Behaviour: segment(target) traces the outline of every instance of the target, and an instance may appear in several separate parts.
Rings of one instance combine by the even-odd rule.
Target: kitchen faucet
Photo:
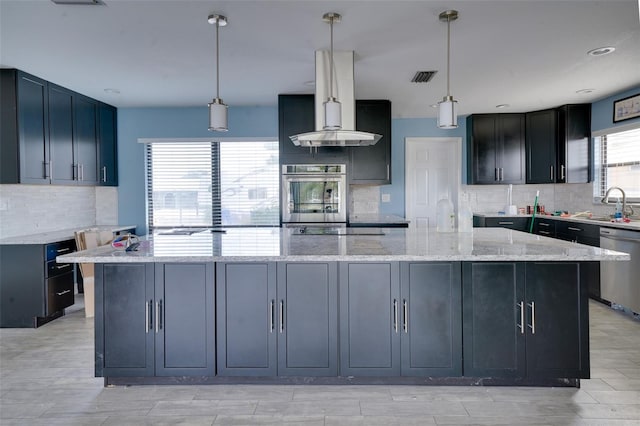
[[[620,191],[622,195],[622,213],[623,217],[628,217],[633,215],[634,213],[633,209],[630,205],[629,207],[631,211],[627,214],[626,195],[623,189],[619,187],[613,186],[614,187],[609,187],[606,192],[604,197],[601,200],[602,203],[607,204],[608,202],[609,193],[613,190],[616,189]]]

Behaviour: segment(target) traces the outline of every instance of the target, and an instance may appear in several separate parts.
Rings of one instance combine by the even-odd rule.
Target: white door
[[[415,228],[436,227],[436,210],[437,202],[443,198],[448,198],[452,203],[457,214],[458,194],[460,185],[461,165],[461,138],[436,138],[413,137],[405,139],[405,207],[406,217],[410,222],[410,226]]]

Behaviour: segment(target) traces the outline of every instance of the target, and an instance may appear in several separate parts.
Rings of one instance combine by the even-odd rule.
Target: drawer
[[[52,277],[66,273],[73,272],[74,268],[74,263],[58,263],[54,260],[52,260],[47,262],[46,273],[46,277]]]
[[[71,239],[55,243],[47,244],[45,247],[46,257],[46,261],[55,260],[56,256],[71,253],[76,251],[76,247],[75,240]]]
[[[527,231],[531,219],[527,217],[507,217],[503,218],[485,218],[485,227],[502,227],[522,231]]]
[[[50,315],[74,304],[74,285],[73,272],[46,279],[47,293],[47,303],[45,313],[46,316]]]
[[[599,240],[599,225],[586,224],[577,222],[562,221],[558,221],[556,225],[556,232],[560,238],[578,242],[585,243],[586,241]]]
[[[534,227],[534,232],[539,235],[550,237],[556,237],[556,221],[551,219],[537,218],[536,217]]]

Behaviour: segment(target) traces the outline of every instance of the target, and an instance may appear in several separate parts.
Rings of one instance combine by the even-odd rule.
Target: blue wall
[[[136,232],[142,235],[147,233],[145,196],[145,154],[144,145],[138,142],[138,138],[164,138],[267,137],[278,137],[278,121],[277,107],[230,107],[228,111],[229,117],[229,133],[208,132],[208,107],[170,108],[118,108],[118,160],[119,164],[118,219],[120,224],[136,225]]]
[[[640,86],[639,86],[629,90],[612,96],[593,103],[592,106],[592,121],[591,125],[592,131],[596,131],[636,123],[640,123],[640,117],[613,123],[613,105],[615,101],[634,95],[640,94]]]
[[[146,234],[144,146],[137,142],[138,138],[165,138],[248,137],[278,137],[278,115],[276,106],[268,107],[229,107],[229,126],[231,130],[227,133],[212,133],[207,130],[208,112],[206,107],[174,108],[118,108],[118,139],[119,185],[118,197],[119,223],[136,225],[140,234]],[[459,137],[463,138],[462,149],[462,182],[465,182],[466,170],[466,121],[465,117],[459,117],[459,128],[452,130],[438,130],[435,118],[393,119],[392,124],[392,184],[381,186],[381,194],[390,193],[391,203],[380,203],[380,213],[385,214],[393,214],[404,216],[405,137]],[[592,103],[592,130],[596,131],[634,123],[640,123],[640,117],[613,124],[613,101],[640,93],[640,86],[632,89]]]

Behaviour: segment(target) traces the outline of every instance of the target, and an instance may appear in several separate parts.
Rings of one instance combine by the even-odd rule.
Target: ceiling
[[[391,99],[394,117],[435,117],[436,109],[430,107],[446,94],[446,25],[437,19],[440,12],[452,8],[459,11],[459,19],[451,24],[451,93],[459,102],[459,113],[522,112],[572,103],[591,102],[640,85],[640,23],[637,0],[436,0],[394,1],[256,0],[214,1],[192,0],[103,0],[103,6],[62,6],[47,0],[0,0],[0,66],[20,69],[118,107],[205,106],[215,95],[215,27],[207,23],[207,16],[213,12],[228,16],[229,26],[220,29],[220,97],[230,106],[276,105],[279,93],[313,93],[314,50],[329,48],[329,26],[321,20],[323,13],[333,11],[344,15],[334,29],[334,49],[355,51],[355,90],[357,99]],[[419,70],[439,71],[429,83],[410,83],[412,76]],[[615,53],[598,57],[586,55],[589,50],[604,46],[615,46]],[[590,94],[575,93],[582,89],[594,89]],[[496,111],[497,104],[511,105]],[[120,93],[107,93],[104,89],[114,89]]]

